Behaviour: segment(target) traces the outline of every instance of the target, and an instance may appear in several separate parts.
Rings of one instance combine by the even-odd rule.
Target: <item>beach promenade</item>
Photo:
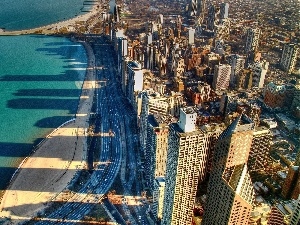
[[[95,57],[90,46],[84,43],[88,56],[88,67],[85,80],[82,87],[82,91],[77,111],[76,118],[65,125],[55,130],[51,133],[31,156],[24,160],[19,170],[13,179],[9,187],[5,192],[0,205],[0,218],[7,217],[11,219],[5,224],[16,224],[30,218],[45,208],[47,203],[52,200],[68,185],[78,170],[83,169],[86,165],[85,158],[87,154],[87,144],[86,131],[89,125],[89,115],[92,107],[95,83]]]

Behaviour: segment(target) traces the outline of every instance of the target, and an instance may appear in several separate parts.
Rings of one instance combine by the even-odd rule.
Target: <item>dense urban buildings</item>
[[[106,44],[112,46],[115,54],[113,60],[117,66],[103,69],[101,64],[94,67],[116,76],[103,78],[101,82],[113,83],[114,96],[105,96],[106,101],[111,98],[118,100],[118,106],[128,113],[126,118],[121,117],[119,127],[122,133],[119,141],[130,154],[123,153],[120,172],[121,190],[114,190],[121,198],[121,202],[109,200],[123,219],[121,224],[204,225],[245,225],[259,225],[280,224],[295,225],[299,223],[300,165],[300,100],[299,23],[290,21],[292,17],[299,18],[292,6],[300,4],[293,0],[293,4],[281,1],[286,8],[280,6],[279,1],[260,2],[260,7],[256,7],[257,2],[241,1],[218,1],[190,0],[186,1],[111,1],[103,13],[100,29],[106,38]],[[268,14],[274,9],[276,14]],[[135,146],[130,151],[127,146]],[[131,203],[128,196],[133,196]]]

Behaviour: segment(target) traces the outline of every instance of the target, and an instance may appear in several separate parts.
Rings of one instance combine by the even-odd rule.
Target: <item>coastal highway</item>
[[[37,224],[74,224],[79,221],[92,210],[94,206],[104,200],[103,203],[117,222],[125,225],[128,219],[132,225],[137,224],[141,225],[154,224],[148,217],[146,212],[148,205],[139,201],[135,204],[130,205],[126,202],[131,198],[141,199],[142,188],[141,181],[137,176],[138,166],[138,141],[137,116],[135,111],[132,106],[122,92],[121,85],[118,80],[116,72],[115,53],[112,44],[104,37],[95,37],[91,36],[86,38],[86,42],[91,45],[95,56],[95,63],[94,72],[96,73],[97,81],[95,96],[97,106],[96,109],[95,139],[91,147],[101,146],[97,150],[99,153],[99,161],[90,178],[87,182],[83,184],[80,190],[59,208],[49,215],[45,215]],[[119,212],[115,206],[105,199],[105,195],[110,189],[118,174],[120,175],[121,181],[124,191],[123,195],[125,200],[121,205],[122,210]]]
[[[122,153],[121,132],[119,128],[120,120],[123,118],[116,115],[121,114],[114,98],[118,96],[118,92],[111,93],[113,92],[110,90],[116,90],[115,84],[113,82],[115,74],[110,68],[114,66],[113,59],[114,61],[112,45],[108,45],[103,38],[93,38],[93,42],[92,47],[95,55],[95,71],[97,79],[96,94],[96,101],[97,106],[96,113],[97,120],[95,130],[98,133],[103,134],[96,137],[100,143],[100,148],[95,150],[99,151],[99,161],[97,167],[93,172],[90,178],[86,183],[82,184],[82,188],[71,198],[59,208],[49,215],[45,215],[37,224],[51,224],[60,223],[69,224],[76,223],[75,221],[81,220],[85,215],[91,211],[93,207],[101,201],[110,188],[118,173],[121,165]],[[101,69],[96,69],[101,67]]]

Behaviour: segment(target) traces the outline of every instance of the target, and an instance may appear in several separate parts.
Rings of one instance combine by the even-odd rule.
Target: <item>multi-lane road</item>
[[[154,224],[146,214],[147,205],[143,203],[132,205],[127,205],[126,198],[140,196],[142,190],[140,190],[141,182],[137,177],[138,144],[137,131],[137,118],[136,113],[123,93],[116,74],[115,53],[112,45],[107,38],[99,36],[86,37],[86,42],[91,45],[95,56],[95,66],[93,69],[95,73],[97,81],[97,85],[95,89],[96,111],[95,136],[90,147],[97,147],[96,151],[99,151],[99,160],[89,179],[82,186],[78,192],[59,208],[49,215],[45,215],[37,224],[74,224],[80,220],[92,210],[95,205],[100,203],[110,189],[118,174],[120,175],[121,181],[124,191],[123,195],[125,200],[122,204],[123,211],[127,214],[122,216],[122,212],[116,212],[115,207],[106,200],[104,202],[106,209],[115,211],[110,213],[119,224],[125,224],[125,217],[130,220],[131,224]]]

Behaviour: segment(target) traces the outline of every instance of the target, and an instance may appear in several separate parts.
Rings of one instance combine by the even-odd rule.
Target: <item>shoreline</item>
[[[21,162],[11,177],[11,178],[7,186],[3,192],[5,192],[11,185],[16,177],[17,177],[18,173],[22,167],[26,162],[40,147],[47,139],[47,138],[51,137],[51,135],[59,129],[63,127],[69,123],[74,121],[76,119],[75,117],[65,122],[58,127],[53,130],[40,141],[37,145],[33,146],[33,149],[31,151]],[[0,196],[0,205],[3,196],[1,194]]]
[[[65,20],[60,21],[46,25],[38,27],[28,29],[20,30],[16,30],[6,31],[5,28],[1,28],[0,31],[0,36],[12,36],[16,35],[37,34],[42,34],[47,35],[56,34],[57,30],[55,29],[59,29],[64,27],[68,27],[75,26],[76,22],[85,22],[92,17],[99,13],[101,1],[95,1],[93,5],[89,5],[91,6],[91,11],[87,12],[80,11],[84,13],[82,15],[78,15],[72,18]]]
[[[53,130],[42,140],[36,145],[28,156],[24,158],[12,176],[6,189],[4,190],[0,200],[0,218],[4,211],[4,218],[5,216],[5,212],[7,208],[12,208],[18,205],[18,212],[22,211],[21,207],[26,208],[22,210],[24,215],[29,216],[27,211],[26,205],[22,204],[17,204],[18,200],[13,199],[9,196],[14,196],[15,194],[10,195],[10,192],[16,192],[16,183],[19,183],[19,190],[23,191],[27,188],[22,189],[20,182],[26,182],[26,178],[23,177],[24,173],[31,173],[25,170],[33,163],[35,156],[39,155],[42,149],[49,148],[49,142],[55,142],[50,145],[50,149],[55,148],[53,144],[59,147],[66,145],[64,149],[68,148],[72,151],[73,159],[69,159],[67,168],[64,164],[63,168],[68,171],[66,176],[60,174],[59,182],[60,190],[55,190],[55,186],[50,194],[45,194],[40,192],[42,204],[36,205],[32,211],[32,216],[43,208],[45,202],[51,201],[51,199],[62,191],[74,177],[75,173],[86,165],[87,150],[85,129],[88,127],[89,115],[91,110],[93,97],[94,93],[95,83],[94,71],[88,70],[89,67],[93,67],[95,61],[93,53],[89,45],[83,42],[71,40],[72,41],[81,44],[85,49],[87,56],[87,67],[85,77],[82,83],[76,114],[74,116],[75,118],[65,122]],[[61,133],[68,132],[68,129],[72,129],[72,136],[75,141],[75,152],[71,146],[67,145],[63,139],[62,140],[54,141],[55,138],[59,137]],[[63,170],[55,164],[51,167]],[[34,185],[36,184],[28,184],[35,188],[39,188]],[[17,217],[23,218],[21,215],[13,215]],[[87,92],[83,92],[83,89],[89,89]],[[41,160],[48,161],[46,157]],[[31,201],[25,200],[27,204]],[[73,163],[78,165],[74,167]],[[8,214],[11,215],[13,210]],[[20,194],[25,195],[25,192]],[[75,124],[81,125],[79,127]],[[55,155],[51,157],[58,157]],[[27,183],[31,181],[28,179]],[[69,138],[71,136],[65,136]],[[75,153],[76,155],[74,160]],[[76,150],[79,147],[77,151]]]
[[[60,21],[43,26],[28,29],[22,30],[15,30],[7,31],[3,28],[0,29],[0,36],[5,36],[28,35],[41,35],[56,36],[60,37],[62,36],[68,38],[70,41],[80,43],[84,48],[87,54],[87,62],[89,61],[88,54],[86,47],[82,42],[74,40],[72,37],[67,37],[69,36],[57,33],[34,33],[35,31],[48,28],[53,28],[56,26],[71,25],[80,19],[86,21],[93,16],[97,14],[100,7],[101,2],[95,0],[94,3],[90,5],[91,9],[89,12],[85,12],[82,14],[69,19]],[[67,124],[70,120],[65,122],[58,127],[54,129],[48,134],[44,137],[42,139],[38,144],[32,146],[32,150],[29,153],[21,162],[11,177],[9,181],[5,187],[0,193],[0,205],[2,200],[4,193],[10,186],[20,169],[27,159],[31,157],[43,143],[51,135],[58,129]],[[82,82],[81,91],[82,91],[85,78]],[[70,119],[73,121],[76,117],[77,112],[76,112],[73,119]],[[84,8],[84,4],[85,0],[81,10]],[[80,97],[82,93],[79,96],[79,100],[80,102]],[[79,108],[79,101],[77,106]]]
[[[84,49],[87,56],[87,63],[86,72],[84,76],[84,78],[81,82],[82,84],[80,88],[80,93],[78,96],[78,101],[77,108],[74,114],[72,119],[67,120],[57,127],[52,129],[43,137],[36,139],[41,139],[37,144],[33,142],[32,148],[25,158],[24,157],[20,163],[16,165],[16,169],[10,178],[9,182],[7,182],[3,189],[3,190],[0,191],[0,206],[4,194],[6,190],[10,187],[14,180],[17,176],[22,166],[40,147],[45,141],[59,129],[62,128],[75,120],[76,120],[76,116],[78,112],[79,108],[79,104],[82,93],[84,83],[87,75],[87,71],[89,60],[89,58],[87,50],[85,44],[80,41],[74,40],[74,38],[63,35],[46,35],[49,36],[55,36],[60,37],[62,36],[68,39],[72,42],[75,43],[79,43]],[[31,34],[26,34],[29,35]],[[34,34],[37,35],[39,34]]]

